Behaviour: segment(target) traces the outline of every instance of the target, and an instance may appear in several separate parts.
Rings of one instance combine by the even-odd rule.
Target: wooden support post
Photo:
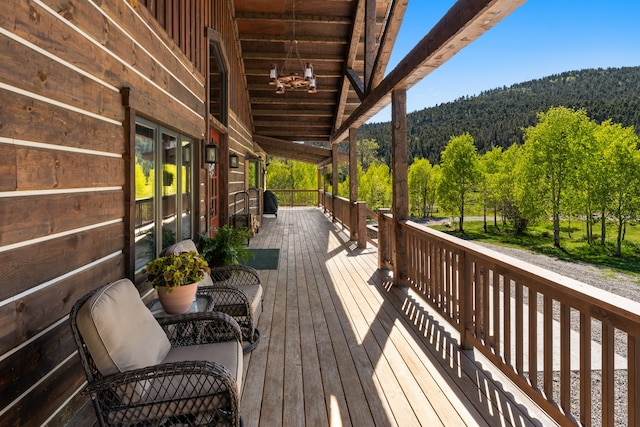
[[[357,132],[356,128],[351,128],[349,131],[349,167],[350,187],[349,191],[350,209],[350,240],[356,240],[358,228],[358,208],[357,204],[358,196],[357,157]]]
[[[338,190],[338,158],[337,145],[333,145],[332,152],[332,204],[331,208],[332,214],[332,221],[337,221],[336,212],[336,205],[337,205],[336,201]]]
[[[406,89],[397,89],[392,92],[392,165],[393,197],[392,208],[395,226],[395,251],[393,256],[394,274],[394,284],[399,285],[405,274],[406,270],[407,253],[406,242],[401,223],[408,218],[408,159],[406,103]]]
[[[366,202],[356,202],[356,206],[357,220],[356,222],[357,226],[357,248],[367,248],[367,234],[366,211]]]
[[[323,199],[322,201],[324,214],[325,213],[327,212],[327,201],[328,183],[326,177],[327,172],[327,168],[326,166],[322,168],[323,180]]]
[[[321,196],[322,186],[323,168],[318,168],[317,171],[317,190],[318,188],[317,197],[317,206],[322,206]]]

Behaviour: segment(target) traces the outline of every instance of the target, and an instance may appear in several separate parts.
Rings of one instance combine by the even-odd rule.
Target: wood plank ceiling
[[[390,32],[386,24],[394,3],[399,2],[391,0],[376,0],[375,5],[375,19],[374,42],[365,43],[365,0],[234,0],[236,25],[239,34],[253,120],[256,143],[273,146],[274,140],[302,142],[328,146],[332,134],[355,109],[360,105],[363,87],[353,89],[366,81],[365,76],[365,44],[376,51],[368,56],[376,59],[378,68],[384,73],[391,50],[388,43],[381,43],[382,39],[395,40],[399,25],[393,25]],[[294,30],[302,63],[311,62],[317,77],[317,93],[311,94],[305,89],[286,90],[285,94],[275,94],[275,86],[269,85],[269,70],[273,62],[281,69],[294,36]],[[290,71],[300,72],[296,55],[287,65]],[[308,159],[315,163],[317,158]],[[402,8],[407,8],[404,0]],[[373,66],[374,61],[366,61]]]
[[[398,89],[407,90],[522,5],[527,0],[458,0],[386,77],[387,64],[409,0],[233,0],[252,113],[255,140],[280,154],[296,151],[299,159],[305,157],[305,145],[293,141],[319,145],[340,143],[347,138],[349,129],[358,127],[391,102],[391,91]],[[272,62],[282,66],[294,33],[294,25],[302,62],[312,62],[317,79],[318,93],[310,94],[305,90],[287,91],[282,95],[275,94],[275,87],[269,85],[269,72]],[[318,163],[318,156],[308,155],[303,161]]]

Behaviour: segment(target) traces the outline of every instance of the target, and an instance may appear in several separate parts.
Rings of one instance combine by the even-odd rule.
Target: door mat
[[[258,270],[278,270],[279,256],[280,249],[249,249],[253,254],[254,256],[246,261],[245,265],[252,267]]]

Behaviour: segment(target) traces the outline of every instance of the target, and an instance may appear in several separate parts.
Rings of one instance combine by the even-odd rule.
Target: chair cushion
[[[172,347],[162,362],[163,363],[172,363],[186,361],[200,360],[218,363],[226,368],[236,380],[239,389],[238,392],[242,391],[243,371],[243,350],[240,342],[234,340],[217,343],[179,347]]]
[[[158,364],[164,359],[171,347],[170,343],[165,333],[141,300],[138,291],[130,280],[122,279],[106,286],[92,296],[79,310],[77,316],[78,327],[100,373],[105,376]]]
[[[262,311],[263,287],[259,284],[255,285],[245,285],[238,287],[246,293],[250,302],[250,307],[254,324],[253,327],[256,328],[258,320]]]

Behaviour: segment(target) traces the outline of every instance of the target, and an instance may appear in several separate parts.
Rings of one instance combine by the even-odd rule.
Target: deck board
[[[245,357],[246,383],[241,402],[241,412],[246,426],[411,426],[415,425],[444,426],[533,426],[548,425],[549,420],[527,400],[502,391],[492,380],[505,381],[494,372],[485,372],[479,368],[473,352],[461,352],[456,345],[457,334],[407,290],[390,286],[385,273],[377,270],[377,250],[371,246],[359,250],[339,225],[335,224],[318,208],[281,208],[277,217],[265,217],[260,229],[249,245],[253,248],[280,248],[279,270],[260,270],[265,289],[264,310],[258,326],[262,334],[260,345]]]

